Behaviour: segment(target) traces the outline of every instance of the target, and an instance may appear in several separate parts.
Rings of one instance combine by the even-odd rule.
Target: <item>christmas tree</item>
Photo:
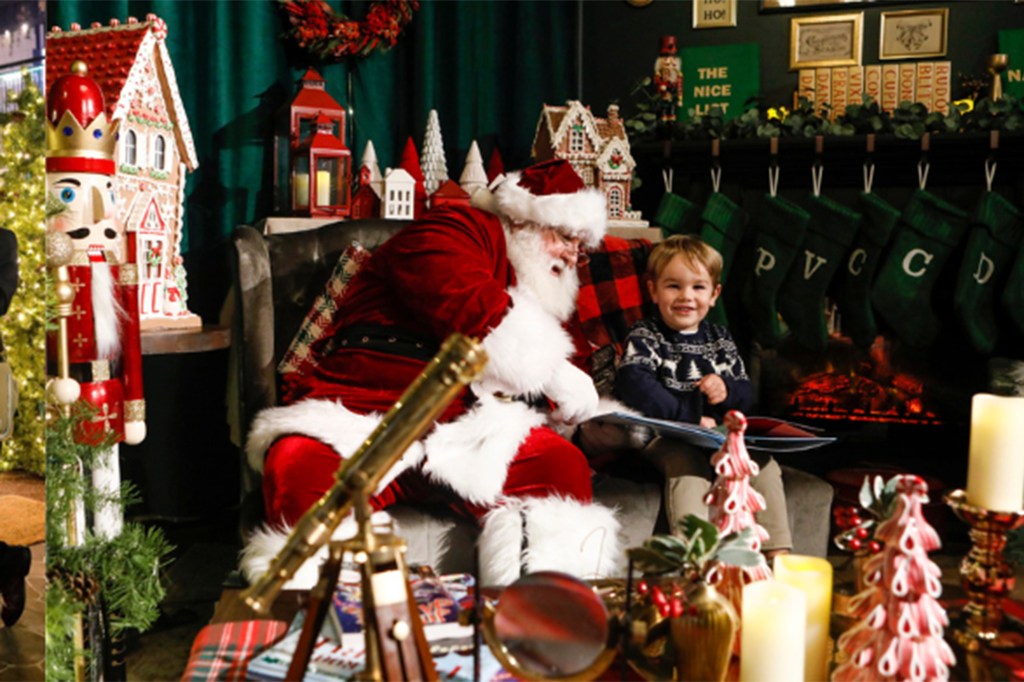
[[[360,168],[368,168],[370,172],[368,180],[368,183],[378,197],[381,197],[383,189],[383,180],[374,146],[372,140],[368,140],[364,149],[360,165]],[[358,173],[356,177],[362,177]]]
[[[473,140],[470,147],[465,160],[463,171],[460,177],[459,183],[463,190],[472,197],[474,193],[478,190],[486,187],[488,183],[487,175],[483,165],[482,158],[476,140]]]
[[[0,470],[18,468],[41,475],[45,472],[45,315],[46,291],[44,242],[45,218],[45,100],[27,72],[23,75],[24,87],[12,100],[16,107],[15,112],[3,114],[1,119],[3,144],[0,153],[0,196],[3,208],[0,212],[0,225],[14,231],[18,240],[20,282],[8,312],[0,324],[6,354],[17,380],[20,396],[13,437],[4,444]]]
[[[938,601],[941,594],[941,570],[927,555],[941,546],[939,536],[923,516],[922,505],[928,501],[926,483],[915,475],[896,476],[896,504],[892,515],[880,524],[876,536],[884,545],[883,551],[868,560],[865,569],[869,586],[851,601],[851,610],[860,622],[838,639],[838,650],[848,658],[838,666],[832,676],[833,682],[848,682],[902,680],[944,680],[949,678],[949,667],[955,663],[955,656],[942,635],[948,622],[947,614]]]
[[[428,195],[432,195],[448,178],[447,168],[439,120],[437,111],[432,109],[429,113],[421,155],[421,167],[424,177],[424,186]]]
[[[738,411],[732,410],[725,415],[724,423],[728,430],[726,439],[721,448],[712,456],[711,463],[717,477],[705,499],[709,507],[709,520],[718,528],[720,535],[725,536],[751,528],[755,531],[750,535],[750,548],[758,553],[760,559],[756,564],[748,566],[719,565],[709,577],[709,581],[732,603],[738,614],[742,614],[742,589],[745,584],[771,577],[771,571],[763,557],[759,552],[763,542],[768,539],[768,532],[756,522],[754,514],[765,509],[765,499],[751,486],[750,477],[759,474],[759,466],[749,458],[743,435],[747,426],[746,417]]]

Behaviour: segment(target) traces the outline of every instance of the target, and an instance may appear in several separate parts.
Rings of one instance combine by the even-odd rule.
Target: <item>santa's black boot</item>
[[[0,618],[6,627],[12,627],[20,618],[24,610],[26,597],[25,580],[31,565],[31,553],[28,547],[20,546],[12,546],[5,543],[0,543],[0,597],[2,597],[2,608],[0,608]]]

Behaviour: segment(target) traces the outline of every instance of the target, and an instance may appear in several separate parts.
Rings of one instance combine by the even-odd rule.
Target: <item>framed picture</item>
[[[861,65],[862,29],[863,13],[858,13],[797,17],[791,18],[790,55],[790,70],[805,68]]]
[[[808,10],[827,11],[834,9],[841,10],[849,10],[851,5],[864,5],[909,4],[919,2],[927,2],[931,0],[761,0],[759,12],[796,12]],[[1024,2],[1024,0],[1014,0],[1018,2]]]
[[[945,56],[947,52],[948,8],[928,8],[930,9],[881,12],[879,60],[886,60],[916,58],[928,58]]]
[[[693,29],[729,27],[736,27],[737,0],[693,0]]]

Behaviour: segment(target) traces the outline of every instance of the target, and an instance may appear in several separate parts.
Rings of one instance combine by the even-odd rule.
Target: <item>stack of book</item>
[[[823,103],[830,104],[833,118],[844,112],[847,104],[860,104],[865,94],[879,103],[882,110],[893,111],[902,101],[919,102],[930,111],[948,113],[951,94],[951,61],[926,62],[922,61],[854,66],[827,67],[811,69],[801,69],[798,73],[798,95],[806,98],[815,104],[816,109],[820,110]]]

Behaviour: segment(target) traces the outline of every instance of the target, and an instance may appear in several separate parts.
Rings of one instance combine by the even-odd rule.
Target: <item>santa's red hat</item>
[[[497,212],[513,221],[533,223],[554,228],[565,234],[579,238],[586,246],[597,247],[607,231],[607,215],[604,194],[597,189],[587,188],[569,162],[559,159],[533,165],[521,171],[510,172],[494,192]]]

